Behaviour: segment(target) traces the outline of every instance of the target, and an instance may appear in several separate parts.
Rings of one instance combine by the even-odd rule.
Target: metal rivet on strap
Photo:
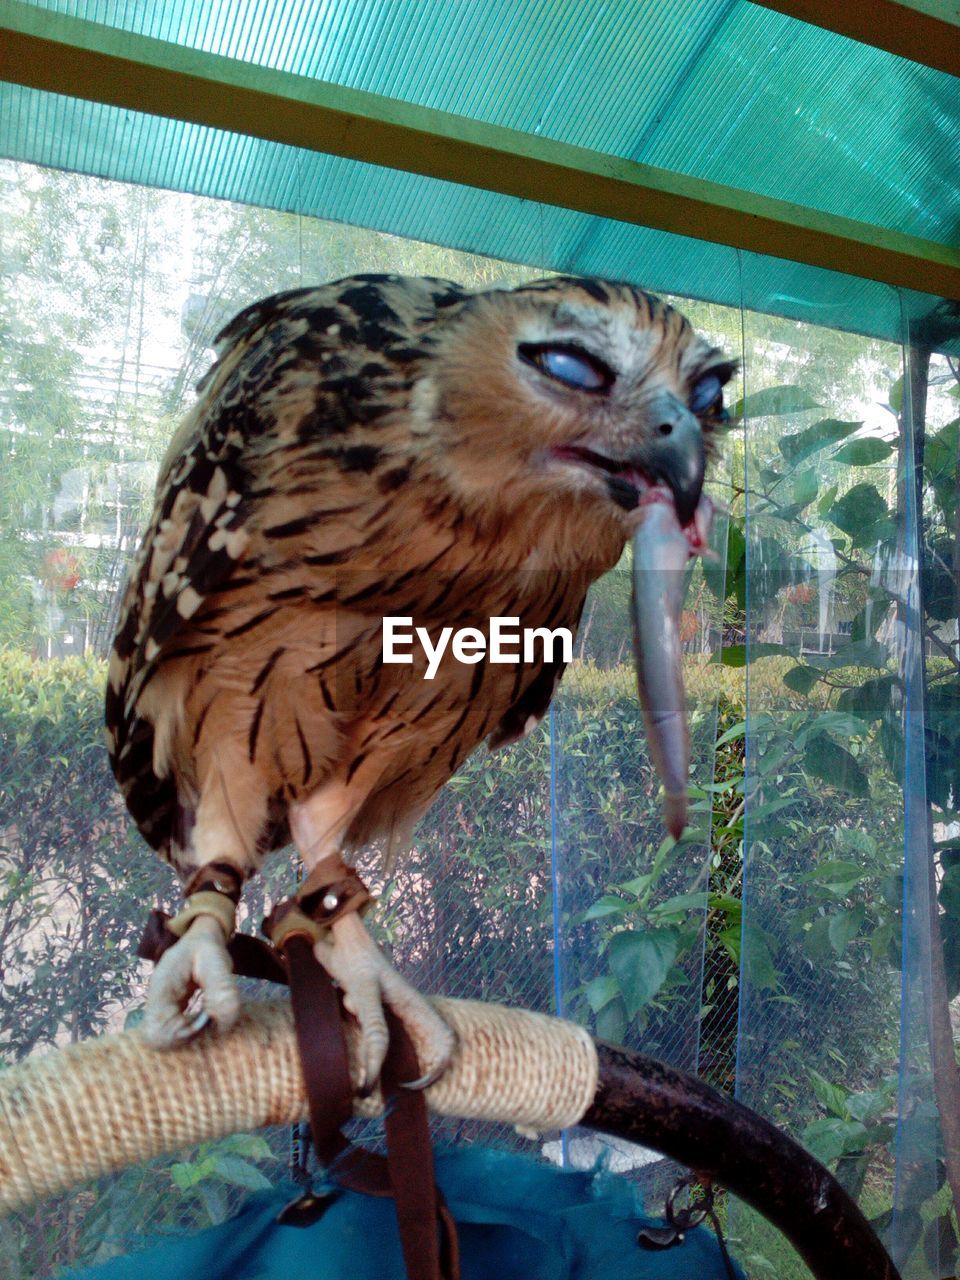
[[[337,895],[333,893],[327,893],[322,900],[322,905],[325,910],[332,911],[336,909],[339,904],[339,899]]]

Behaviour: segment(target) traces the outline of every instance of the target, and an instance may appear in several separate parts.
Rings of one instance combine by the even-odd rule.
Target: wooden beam
[[[960,76],[960,3],[956,0],[753,0],[754,3],[955,76]]]
[[[261,138],[825,268],[960,300],[960,249],[734,188],[416,105],[179,46],[11,0],[0,0],[0,78],[30,87]]]

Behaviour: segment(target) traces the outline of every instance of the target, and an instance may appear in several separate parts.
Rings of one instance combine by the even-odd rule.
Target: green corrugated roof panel
[[[0,133],[6,153],[47,165],[308,214],[555,270],[628,279],[648,288],[776,312],[894,340],[901,336],[902,314],[924,315],[936,301],[924,295],[902,295],[889,286],[652,230],[255,139],[7,85],[0,85]]]
[[[130,31],[511,127],[952,244],[960,241],[960,80],[739,0],[231,0],[51,0],[37,5]],[[936,304],[924,295],[902,295],[885,285],[478,190],[211,129],[0,83],[0,154],[37,163],[336,219],[551,269],[628,278],[648,287],[765,309],[889,338],[900,337],[903,315],[920,317]]]
[[[946,243],[960,240],[960,80],[741,0],[221,0],[42,0],[36,5],[212,52],[409,101],[747,189]]]

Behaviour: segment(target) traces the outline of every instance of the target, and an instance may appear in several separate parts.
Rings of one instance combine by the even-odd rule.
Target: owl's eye
[[[596,357],[579,347],[569,344],[534,344],[524,343],[517,348],[519,356],[548,376],[570,387],[592,392],[605,392],[615,382],[615,375],[609,367]]]
[[[722,388],[723,384],[720,377],[714,373],[709,373],[700,378],[694,385],[689,401],[690,408],[694,413],[702,414],[717,405],[718,417],[722,412]]]

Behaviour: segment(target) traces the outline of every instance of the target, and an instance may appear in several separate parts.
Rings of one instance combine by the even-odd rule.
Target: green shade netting
[[[637,1212],[633,1186],[608,1174],[561,1171],[506,1152],[480,1147],[439,1154],[436,1177],[458,1226],[463,1280],[665,1280],[692,1275],[701,1280],[729,1280],[716,1239],[702,1227],[686,1233],[681,1244],[653,1253],[637,1245],[637,1230],[656,1221]],[[297,1193],[292,1185],[253,1198],[239,1216],[194,1236],[157,1243],[145,1250],[66,1276],[63,1280],[139,1280],[143,1276],[175,1276],[183,1280],[287,1280],[295,1276],[320,1280],[405,1280],[392,1201],[346,1192],[338,1196],[320,1220],[308,1228],[276,1225],[277,1212]]]

